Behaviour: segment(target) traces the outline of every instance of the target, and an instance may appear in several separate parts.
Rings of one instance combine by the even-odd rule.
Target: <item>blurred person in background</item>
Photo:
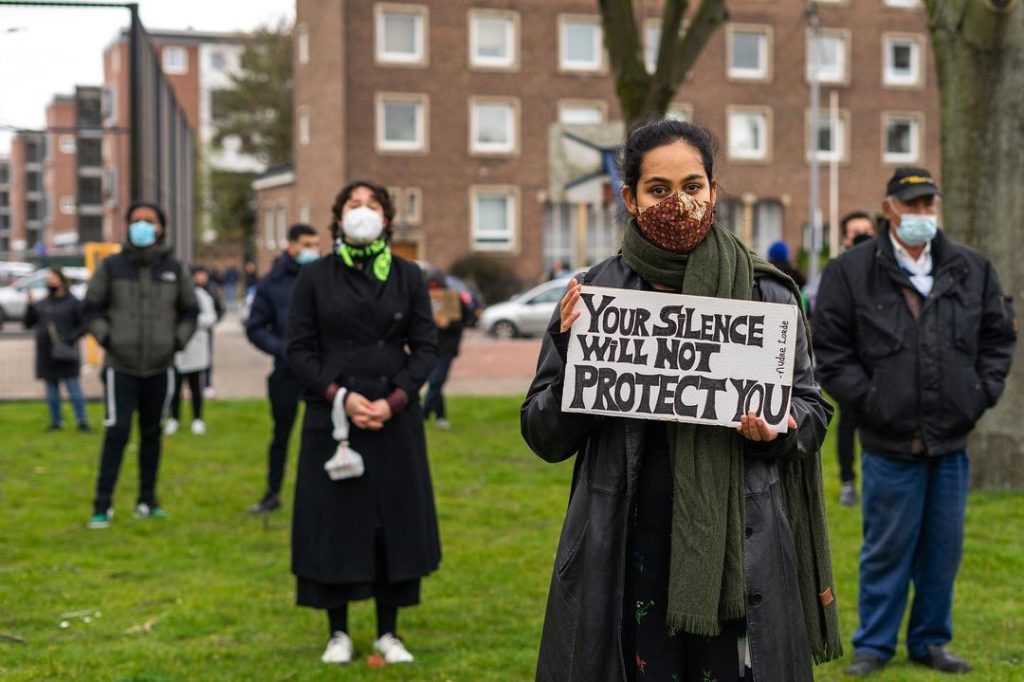
[[[85,432],[91,431],[87,417],[85,403],[79,379],[81,368],[78,341],[86,332],[82,304],[76,297],[70,294],[70,283],[59,267],[52,267],[46,277],[47,298],[37,302],[33,301],[31,289],[27,289],[29,307],[26,311],[25,328],[35,328],[36,364],[36,377],[45,382],[47,403],[50,411],[50,431],[57,431],[64,428],[59,384],[63,381],[68,391],[79,430]]]
[[[419,393],[436,359],[437,339],[430,298],[419,266],[392,255],[389,244],[395,209],[387,189],[371,181],[356,181],[343,188],[334,200],[330,230],[335,240],[334,253],[302,268],[294,287],[286,332],[287,363],[305,388],[306,408],[302,430],[293,515],[292,570],[297,580],[297,604],[326,610],[330,636],[321,660],[326,663],[348,663],[354,648],[348,632],[348,603],[373,597],[377,609],[377,637],[372,646],[388,663],[409,663],[414,659],[398,634],[398,609],[420,603],[420,579],[438,569],[441,551]],[[338,481],[325,468],[345,443],[361,456],[366,468]],[[333,429],[340,425],[348,434],[336,441]]]
[[[204,376],[209,367],[212,356],[212,336],[207,333],[217,321],[217,315],[214,300],[202,284],[206,270],[198,266],[193,273],[193,279],[198,307],[197,328],[184,349],[175,354],[174,363],[174,385],[169,417],[164,426],[164,435],[174,435],[180,429],[182,389],[183,383],[187,382],[191,398],[192,412],[191,432],[195,435],[202,435],[206,433],[207,428],[203,418],[204,386]]]
[[[113,496],[124,452],[130,436],[132,417],[137,411],[140,434],[139,457],[139,490],[135,510],[136,517],[161,518],[167,516],[157,498],[156,489],[161,447],[161,420],[171,396],[174,354],[185,347],[195,331],[197,312],[195,288],[187,270],[171,254],[171,247],[166,238],[166,218],[161,208],[155,204],[136,201],[127,210],[128,234],[120,252],[101,261],[89,283],[84,305],[88,330],[105,350],[104,380],[105,427],[90,528],[99,529],[110,527],[113,510]]]
[[[202,380],[204,397],[211,400],[217,395],[213,385],[213,357],[215,324],[223,318],[226,309],[222,297],[220,285],[216,279],[212,277],[209,270],[201,266],[194,271],[193,276],[195,283],[207,293],[213,302],[215,313],[215,322],[204,329],[200,329],[198,333],[203,333],[208,336],[209,354],[209,360],[207,366],[203,371]]]
[[[777,240],[770,245],[767,255],[767,259],[769,263],[788,276],[796,283],[797,287],[802,289],[807,283],[806,277],[802,271],[790,261],[788,245],[782,240]]]
[[[427,287],[430,292],[452,291],[459,302],[459,317],[452,318],[442,313],[435,313],[434,320],[437,326],[438,348],[437,360],[427,379],[427,391],[424,398],[423,407],[424,420],[428,421],[433,414],[437,428],[443,430],[450,429],[450,423],[447,416],[443,387],[447,381],[453,363],[459,352],[464,329],[472,317],[472,313],[462,296],[447,287],[443,275],[438,272],[430,275],[427,280]]]
[[[258,282],[245,326],[247,338],[256,347],[274,358],[274,368],[267,380],[267,388],[273,425],[273,433],[268,452],[268,467],[267,488],[262,498],[249,509],[253,513],[266,513],[281,507],[280,494],[285,471],[289,439],[297,414],[303,387],[295,373],[288,367],[285,351],[285,335],[293,287],[302,267],[311,264],[320,258],[320,238],[315,229],[308,224],[296,224],[289,227],[287,248],[275,261],[269,273]]]

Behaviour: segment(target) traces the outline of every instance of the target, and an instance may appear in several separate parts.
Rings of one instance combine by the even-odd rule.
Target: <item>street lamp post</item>
[[[822,237],[822,219],[820,207],[820,177],[817,139],[820,122],[820,88],[818,52],[820,48],[820,22],[816,3],[812,1],[806,3],[804,12],[805,18],[811,31],[811,48],[808,53],[810,82],[810,124],[808,128],[808,148],[810,152],[810,171],[809,194],[810,236],[809,281],[816,281],[818,276]]]

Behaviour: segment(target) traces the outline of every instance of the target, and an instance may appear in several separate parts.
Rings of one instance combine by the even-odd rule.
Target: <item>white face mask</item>
[[[367,206],[361,206],[347,212],[340,223],[346,242],[354,246],[364,246],[372,243],[378,239],[383,231],[383,219],[377,212]]]

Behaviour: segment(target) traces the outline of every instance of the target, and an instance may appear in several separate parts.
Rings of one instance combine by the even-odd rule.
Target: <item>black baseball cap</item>
[[[888,182],[886,188],[886,196],[894,196],[903,202],[908,202],[923,196],[938,195],[939,190],[930,172],[924,168],[901,167],[896,169],[892,177]]]

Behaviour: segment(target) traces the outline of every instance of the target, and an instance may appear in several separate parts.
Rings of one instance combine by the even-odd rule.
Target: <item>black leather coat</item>
[[[558,547],[542,635],[536,679],[551,682],[620,682],[627,679],[622,644],[623,595],[627,540],[628,510],[632,509],[643,445],[644,421],[632,419],[591,416],[560,411],[565,366],[554,339],[559,322],[557,309],[542,346],[536,375],[521,409],[522,436],[534,452],[548,462],[559,462],[576,455],[572,491]],[[747,631],[755,682],[810,682],[813,678],[811,655],[804,624],[796,575],[794,542],[785,513],[775,458],[804,458],[816,456],[832,413],[815,382],[802,322],[797,334],[792,412],[799,426],[766,446],[751,443],[745,465],[747,539],[745,553],[748,598]],[[616,256],[594,267],[585,277],[588,284],[629,289],[645,289],[643,281]],[[775,280],[760,279],[755,282],[754,299],[798,305],[790,291]]]

